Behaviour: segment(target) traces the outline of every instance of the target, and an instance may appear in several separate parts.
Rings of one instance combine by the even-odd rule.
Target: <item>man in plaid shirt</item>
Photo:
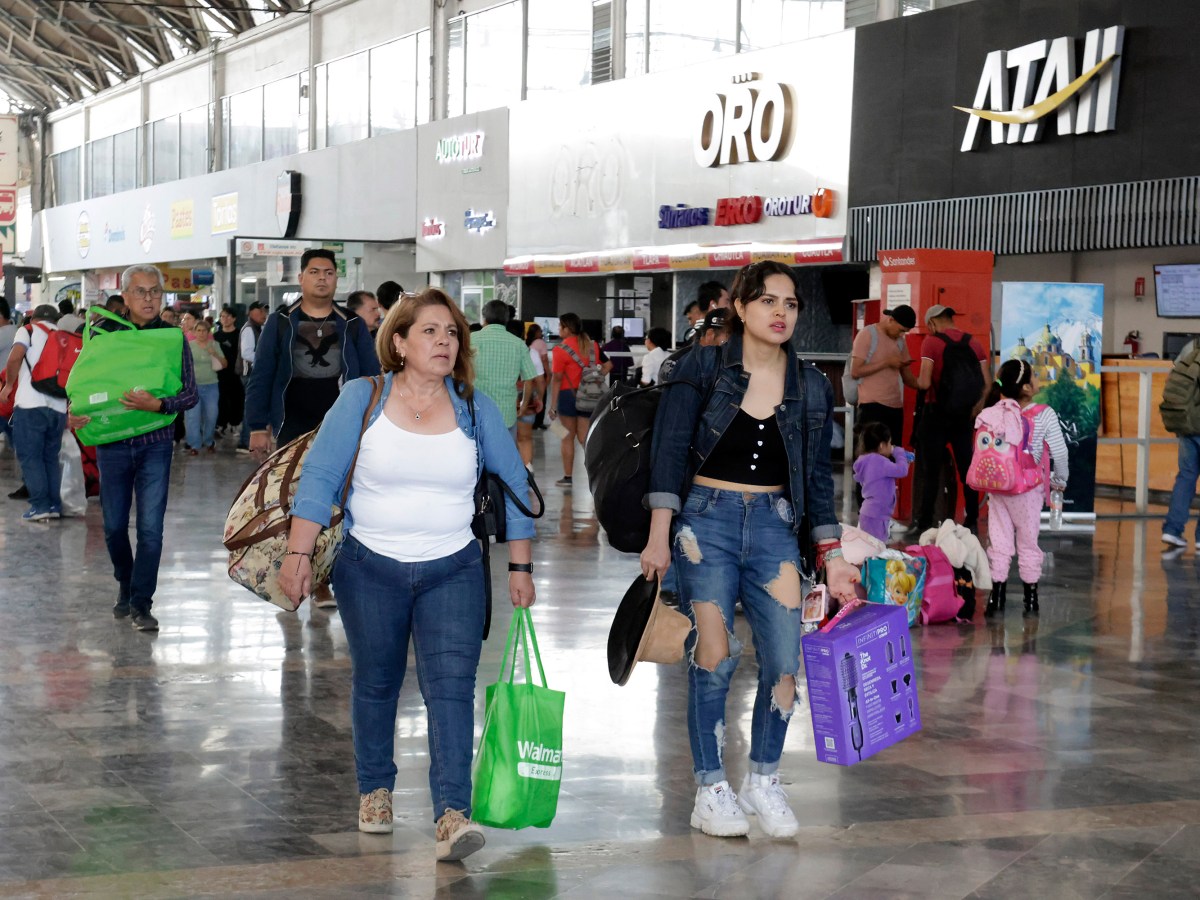
[[[163,529],[173,449],[174,422],[168,422],[160,429],[128,439],[96,447],[100,474],[100,494],[106,543],[120,591],[112,612],[115,618],[131,617],[132,626],[139,631],[158,631],[159,623],[151,613],[163,543]],[[160,318],[164,285],[161,271],[153,265],[133,265],[122,273],[121,284],[130,323],[139,329],[173,328]],[[142,390],[127,391],[121,401],[126,408],[168,414],[181,413],[195,405],[198,399],[191,352],[184,340],[181,361],[181,391],[173,397],[158,398]],[[136,555],[129,538],[130,509],[136,492],[137,506]],[[71,428],[86,426],[88,417],[70,416]],[[136,370],[137,360],[130,360],[131,374]]]
[[[509,316],[509,306],[502,300],[493,300],[483,306],[484,328],[471,336],[475,373],[475,387],[495,402],[503,415],[506,426],[516,441],[516,422],[518,415],[517,382],[523,382],[519,407],[522,415],[532,413],[531,402],[533,382],[537,375],[529,349],[521,339],[509,333],[506,328]]]

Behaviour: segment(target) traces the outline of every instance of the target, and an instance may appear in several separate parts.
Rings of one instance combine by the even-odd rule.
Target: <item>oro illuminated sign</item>
[[[735,78],[732,88],[707,96],[700,110],[693,135],[693,151],[697,164],[707,168],[737,163],[776,160],[785,155],[789,143],[793,105],[790,88],[781,83],[760,81],[757,72]]]

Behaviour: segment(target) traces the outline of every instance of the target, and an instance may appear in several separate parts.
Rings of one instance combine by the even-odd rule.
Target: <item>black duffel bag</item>
[[[595,513],[612,547],[622,552],[641,553],[649,537],[651,513],[642,505],[650,481],[652,433],[657,410],[665,390],[676,383],[640,388],[617,382],[601,400],[593,412],[585,446],[585,464],[594,501]]]

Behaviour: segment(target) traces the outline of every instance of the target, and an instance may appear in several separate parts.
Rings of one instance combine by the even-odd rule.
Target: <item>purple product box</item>
[[[920,730],[920,717],[906,608],[893,605],[869,604],[840,620],[828,633],[817,632],[803,636],[802,647],[818,761],[850,766]]]

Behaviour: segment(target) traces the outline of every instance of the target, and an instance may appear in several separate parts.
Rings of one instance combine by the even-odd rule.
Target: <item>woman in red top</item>
[[[580,383],[583,367],[571,357],[565,348],[569,346],[583,363],[601,362],[605,375],[613,368],[603,352],[584,331],[580,317],[574,313],[565,313],[559,318],[559,334],[563,342],[553,350],[549,413],[551,419],[559,418],[566,432],[561,441],[561,447],[564,475],[556,484],[565,487],[571,487],[575,453],[575,438],[583,447],[590,422],[590,412],[583,413],[577,410],[575,404],[575,391]]]

